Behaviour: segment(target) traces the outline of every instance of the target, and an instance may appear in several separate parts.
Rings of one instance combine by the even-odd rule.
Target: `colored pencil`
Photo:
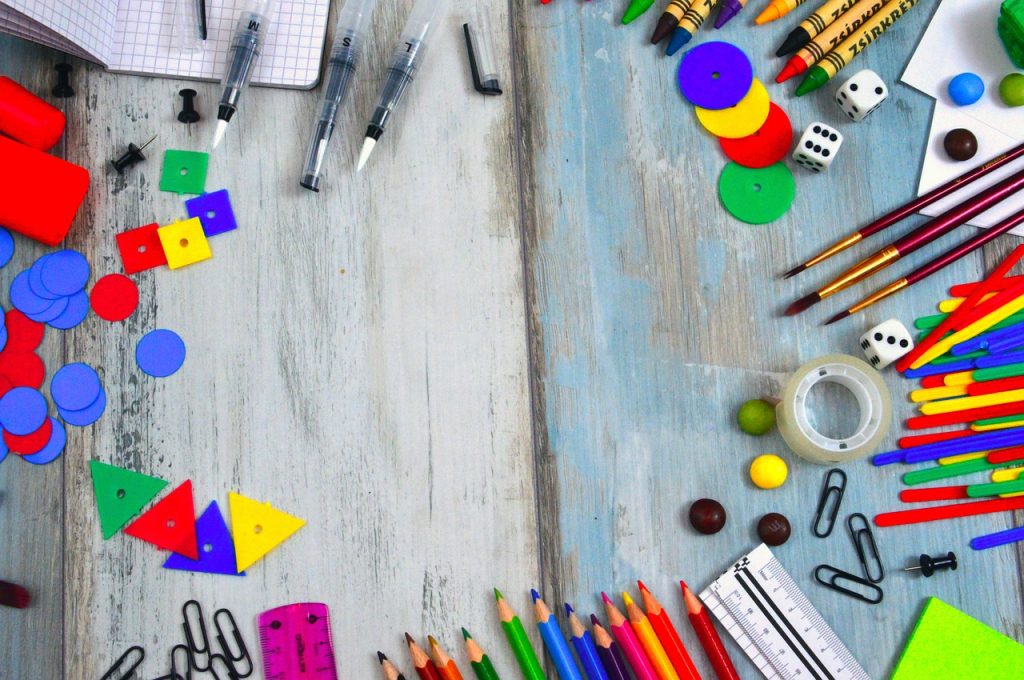
[[[917,4],[920,0],[892,0],[874,14],[810,69],[796,90],[796,95],[800,97],[822,87],[851,61],[865,50]]]
[[[828,0],[805,19],[793,30],[789,33],[775,54],[778,57],[793,53],[811,41],[829,27],[834,24],[861,0]],[[881,6],[881,0],[870,0],[878,2]]]
[[[464,679],[455,662],[444,650],[433,636],[428,636],[428,640],[431,658],[442,680],[464,680]]]
[[[13,583],[0,580],[0,606],[22,609],[27,608],[31,601],[31,596],[27,589],[20,585]]]
[[[499,590],[495,587],[494,592],[497,604],[499,619],[509,644],[516,658],[525,680],[548,680],[543,670],[520,620]]]
[[[637,680],[657,680],[657,676],[640,643],[625,617],[616,607],[607,594],[602,592],[602,597],[610,629],[632,669]]]
[[[721,5],[714,25],[716,29],[720,29],[742,11],[746,5],[748,0],[721,0]]]
[[[900,492],[899,499],[903,502],[909,503],[920,502],[927,502],[947,500],[964,500],[968,498],[967,493],[967,485],[954,485],[956,486],[933,487],[929,487],[918,489],[907,489]]]
[[[755,19],[756,25],[762,25],[769,22],[774,21],[786,15],[804,3],[807,0],[772,0],[769,4]]]
[[[875,524],[880,527],[897,526],[1001,512],[1020,510],[1024,509],[1024,497],[1018,497],[990,499],[961,503],[883,513],[875,516]]]
[[[972,538],[969,545],[975,550],[983,550],[1018,542],[1024,541],[1024,527],[1018,527]]]
[[[646,614],[672,665],[679,676],[683,680],[700,680],[700,676],[677,631],[667,612],[642,581],[637,581]]]
[[[723,644],[705,607],[684,582],[679,581],[690,622],[719,680],[741,680]]]
[[[443,680],[434,664],[424,650],[417,645],[415,641],[409,633],[405,633],[405,637],[413,664],[418,676],[422,680]]]
[[[599,654],[592,635],[582,624],[569,604],[565,603],[565,610],[570,629],[571,639],[587,680],[608,680],[608,676],[602,665]]]
[[[817,255],[787,272],[783,278],[789,278],[826,260],[867,238],[892,226],[907,217],[978,180],[1024,155],[1024,142],[1016,147],[990,160],[975,167],[961,175],[880,217],[871,223],[837,242]]]
[[[610,680],[630,680],[630,675],[618,644],[612,637],[600,624],[596,616],[592,614],[591,619],[594,641],[605,672]]]
[[[472,637],[464,626],[461,630],[465,643],[466,650],[471,666],[478,680],[500,680],[489,657],[480,646]]]
[[[795,302],[785,311],[785,315],[796,315],[824,299],[865,279],[942,236],[1020,190],[1024,185],[1024,169],[953,207],[851,267],[828,284]]]
[[[385,679],[386,680],[405,680],[404,676],[382,652],[378,651],[377,654]]]
[[[536,590],[531,590],[531,595],[533,599],[535,619],[547,652],[552,661],[561,680],[582,680],[567,643],[562,633],[555,617]]]
[[[671,663],[664,647],[658,638],[648,618],[635,603],[627,592],[622,592],[623,599],[629,624],[651,664],[659,680],[679,680],[679,676],[676,672]]]
[[[678,25],[690,4],[690,0],[671,0],[663,13],[659,19],[650,41],[652,45],[657,44],[670,34]]]
[[[1024,209],[1015,213],[989,229],[978,230],[976,234],[965,241],[926,263],[905,276],[892,282],[861,300],[846,310],[833,317],[826,323],[830,324],[859,312],[900,291],[919,282],[946,267],[1024,222]]]

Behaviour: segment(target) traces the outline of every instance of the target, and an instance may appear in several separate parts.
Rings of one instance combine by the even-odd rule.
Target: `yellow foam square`
[[[208,259],[213,256],[199,218],[186,219],[161,227],[157,231],[170,269],[175,269]]]

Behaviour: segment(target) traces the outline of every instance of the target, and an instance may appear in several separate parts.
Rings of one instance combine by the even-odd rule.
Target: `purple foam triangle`
[[[233,541],[216,501],[212,501],[196,522],[196,531],[199,559],[194,560],[176,553],[171,554],[163,566],[163,568],[209,573],[243,576],[244,572],[236,574],[236,561]],[[207,545],[211,548],[208,552]]]

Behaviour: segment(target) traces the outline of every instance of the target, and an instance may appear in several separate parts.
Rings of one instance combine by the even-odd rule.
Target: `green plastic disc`
[[[726,210],[736,218],[748,224],[765,224],[771,222],[785,214],[792,204],[795,197],[795,182],[791,172],[782,162],[763,168],[747,168],[731,161],[722,171],[719,181],[719,196]]]

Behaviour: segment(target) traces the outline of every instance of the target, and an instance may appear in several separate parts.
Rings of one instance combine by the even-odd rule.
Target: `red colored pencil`
[[[939,501],[944,500],[964,500],[969,498],[967,494],[967,485],[953,485],[955,486],[934,487],[907,489],[900,492],[899,499],[904,503]]]
[[[951,297],[965,297],[973,293],[977,286],[981,285],[981,282],[972,282],[968,283],[956,284],[949,289],[949,293]],[[1006,276],[994,286],[990,291],[998,291],[1003,290],[1019,282],[1024,282],[1024,275]]]
[[[5,581],[0,581],[0,605],[20,609],[26,608],[30,604],[31,598],[29,593],[23,586]]]
[[[663,646],[671,664],[681,680],[701,680],[698,672],[667,612],[642,581],[637,580],[647,617],[657,637]]]
[[[1024,389],[1024,376],[1013,377],[973,383],[966,386],[966,391],[968,396],[977,396],[997,393],[1010,390]]]
[[[414,667],[418,675],[421,680],[442,680],[442,679],[436,667],[424,650],[417,645],[410,634],[405,633],[406,640]]]
[[[1024,460],[1024,447],[1018,446],[1016,447],[1010,447],[993,451],[987,455],[986,459],[988,463],[997,464],[1013,462],[1020,460]]]
[[[1009,403],[945,413],[911,417],[906,422],[907,428],[914,430],[964,423],[969,423],[980,420],[1004,416],[1024,414],[1024,402]]]
[[[1024,496],[993,499],[964,503],[958,503],[924,508],[882,513],[875,516],[875,524],[880,527],[896,526],[1000,512],[1024,509]]]
[[[680,581],[684,600],[690,622],[695,631],[702,646],[706,653],[719,680],[741,680],[723,644],[705,607],[700,601],[690,590],[684,581]]]
[[[952,330],[962,328],[968,324],[961,322],[970,311],[978,308],[979,303],[1016,264],[1024,255],[1024,246],[1017,246],[977,287],[964,301],[906,355],[900,358],[895,364],[897,371],[904,372],[912,363]],[[1009,286],[1010,290],[1016,286]]]
[[[902,437],[898,440],[898,448],[902,449],[907,448],[960,438],[966,436],[971,436],[977,434],[974,430],[968,429],[959,429],[954,431],[929,433],[917,435],[910,435]]]

